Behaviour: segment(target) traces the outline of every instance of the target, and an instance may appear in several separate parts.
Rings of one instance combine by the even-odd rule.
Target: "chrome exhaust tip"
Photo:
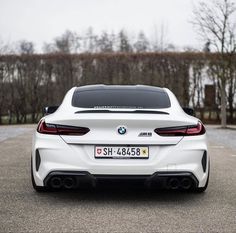
[[[191,188],[192,186],[192,181],[188,178],[183,178],[180,183],[181,188],[182,188],[186,190]]]
[[[54,176],[56,177],[52,177],[50,181],[50,184],[52,188],[58,189],[62,187],[62,181],[60,177]]]
[[[63,187],[67,189],[73,189],[71,188],[75,187],[76,182],[75,181],[72,177],[66,177],[65,179],[64,177],[63,183]]]
[[[170,178],[168,182],[168,185],[170,189],[175,190],[179,188],[180,184],[179,180],[176,178]]]

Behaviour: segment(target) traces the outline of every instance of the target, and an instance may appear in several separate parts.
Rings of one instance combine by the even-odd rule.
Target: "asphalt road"
[[[30,155],[32,131],[33,126],[11,127],[0,127],[0,135],[6,135],[0,138],[0,232],[123,232],[232,232],[236,233],[236,149],[230,144],[235,145],[233,141],[236,134],[236,130],[232,130],[226,133],[213,127],[208,127],[209,137],[209,152],[211,156],[211,173],[209,186],[206,192],[202,194],[172,192],[137,190],[114,190],[80,191],[41,193],[37,193],[31,188],[30,173]],[[228,140],[224,140],[227,135]]]

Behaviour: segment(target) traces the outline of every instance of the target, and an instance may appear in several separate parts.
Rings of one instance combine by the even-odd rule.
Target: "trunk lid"
[[[136,113],[132,112],[124,113],[118,111],[116,112],[103,113],[105,112],[95,113],[82,112],[69,114],[60,118],[60,116],[49,117],[45,119],[47,123],[82,127],[86,127],[90,129],[88,133],[82,136],[66,135],[61,135],[62,139],[69,144],[83,144],[106,145],[175,145],[183,138],[182,136],[168,137],[159,136],[153,131],[157,128],[173,127],[191,125],[198,123],[194,118],[189,117],[189,118],[182,114],[173,116],[171,113],[164,114],[157,111],[157,113],[153,112],[153,114],[140,112]],[[123,125],[127,131],[124,135],[118,134],[118,128]]]

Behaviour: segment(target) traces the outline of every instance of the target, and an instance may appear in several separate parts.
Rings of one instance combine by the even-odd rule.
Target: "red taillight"
[[[41,120],[38,125],[37,130],[39,133],[46,134],[57,134],[57,129],[55,125],[51,124],[46,124],[44,120]]]
[[[185,136],[187,128],[185,127],[172,127],[170,128],[158,128],[154,130],[155,132],[156,133],[161,136]]]
[[[73,135],[80,136],[84,135],[90,131],[88,128],[84,127],[80,127],[68,126],[63,125],[47,124],[43,119],[41,122],[40,120],[37,130],[38,132],[44,134],[64,135]]]
[[[201,135],[205,133],[206,131],[204,125],[200,122],[195,126],[189,126],[186,133],[187,135],[185,136],[192,135]]]
[[[200,121],[197,125],[193,126],[186,126],[176,127],[162,128],[158,128],[154,130],[155,132],[156,133],[161,136],[188,136],[201,135],[205,133],[205,128],[201,122]]]
[[[56,126],[58,133],[58,134],[63,135],[74,135],[81,136],[87,134],[90,130],[88,128],[84,127],[78,127],[70,126],[56,125]]]

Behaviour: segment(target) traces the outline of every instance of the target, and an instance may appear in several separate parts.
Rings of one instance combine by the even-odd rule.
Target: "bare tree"
[[[125,30],[121,30],[118,35],[119,47],[118,51],[119,50],[121,52],[132,52],[132,50],[133,50],[129,40],[129,38]]]
[[[204,46],[203,51],[203,52],[208,53],[210,52],[210,41],[207,41]]]
[[[4,43],[1,39],[0,37],[0,54],[5,54],[8,49],[8,46],[5,44]]]
[[[97,45],[97,36],[94,32],[93,28],[90,26],[87,30],[85,34],[82,38],[83,42],[82,44],[83,48],[82,47],[82,52],[91,53],[97,52],[96,43]]]
[[[138,35],[137,41],[134,43],[134,47],[137,53],[138,52],[145,52],[149,50],[149,42],[147,38],[144,33],[144,32],[141,31]]]
[[[50,53],[55,53],[56,52],[55,49],[55,45],[52,43],[43,42],[45,43],[43,44],[42,49],[43,53],[47,54]]]
[[[35,50],[34,47],[34,43],[30,41],[23,40],[19,42],[18,50],[20,54],[33,54]]]
[[[60,36],[55,38],[53,42],[54,43],[45,43],[43,46],[43,51],[47,53],[54,53],[56,52],[68,54],[71,53],[77,53],[77,52],[80,47],[80,40],[81,38],[76,33],[69,30],[67,30]]]
[[[229,67],[232,62],[233,57],[230,55],[235,53],[236,49],[235,34],[235,26],[233,23],[233,15],[236,9],[233,0],[212,0],[210,1],[201,1],[197,7],[195,7],[193,11],[194,17],[192,22],[196,27],[201,37],[206,41],[210,42],[215,51],[217,51],[220,55],[220,66],[216,69],[220,89],[221,97],[221,127],[224,128],[227,126],[227,113],[226,90],[227,82],[229,79],[228,71]],[[226,60],[225,58],[229,58]]]
[[[99,48],[99,52],[113,52],[113,40],[112,35],[110,35],[105,31],[103,31],[101,35],[97,41],[97,47]]]
[[[155,52],[163,52],[167,50],[168,50],[168,44],[172,44],[168,42],[168,31],[167,24],[166,24],[162,22],[160,26],[157,26],[156,23],[153,27],[153,35],[152,46],[152,50]]]

